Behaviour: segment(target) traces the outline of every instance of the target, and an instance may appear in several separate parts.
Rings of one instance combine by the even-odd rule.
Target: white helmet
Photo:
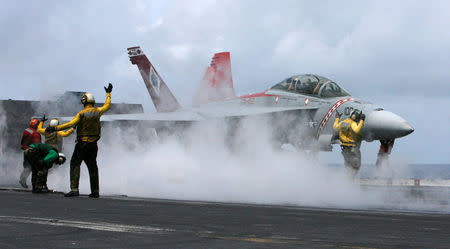
[[[58,159],[57,159],[56,163],[60,165],[64,163],[66,160],[66,158],[64,154],[63,153],[59,153],[58,155]]]
[[[91,104],[95,104],[95,99],[93,94],[88,92],[84,93],[81,99],[81,103],[84,105],[89,104],[87,103]]]
[[[51,119],[49,123],[50,128],[51,127],[55,127],[59,125],[59,120],[55,118],[53,119]]]

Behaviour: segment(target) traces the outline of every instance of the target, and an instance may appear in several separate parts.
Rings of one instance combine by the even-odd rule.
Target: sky
[[[140,45],[183,107],[190,105],[200,80],[214,53],[230,50],[235,91],[239,94],[259,92],[294,74],[315,73],[332,79],[353,95],[370,101],[400,115],[415,127],[414,133],[397,141],[393,156],[408,163],[450,163],[449,143],[450,139],[450,69],[450,3],[446,1],[271,1],[214,1],[210,0],[182,1],[10,1],[0,0],[0,99],[45,99],[68,90],[93,92],[98,101],[104,96],[103,86],[110,82],[114,85],[113,102],[142,103],[146,112],[155,111],[138,71],[129,61],[126,52],[127,47]],[[375,162],[378,143],[371,143],[363,147],[363,162]],[[336,147],[329,160],[342,160]]]

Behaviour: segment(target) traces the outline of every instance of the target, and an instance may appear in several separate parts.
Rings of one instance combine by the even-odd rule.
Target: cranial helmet
[[[84,94],[83,95],[81,99],[81,103],[84,105],[89,104],[95,104],[95,99],[93,94],[88,92]]]
[[[63,153],[59,153],[58,155],[58,159],[57,159],[56,163],[61,165],[62,164],[66,161],[66,158],[64,154]]]
[[[39,123],[39,120],[33,118],[32,120],[31,118],[30,124],[30,128],[35,129],[36,129]]]
[[[362,112],[361,110],[355,109],[354,109],[350,115],[350,117],[351,119],[354,114],[355,116],[355,121],[360,119]]]
[[[51,127],[55,127],[59,125],[59,120],[55,118],[53,119],[51,119],[49,125]]]

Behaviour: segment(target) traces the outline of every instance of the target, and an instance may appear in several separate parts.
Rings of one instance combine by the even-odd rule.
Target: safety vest
[[[357,146],[361,143],[362,135],[361,133],[364,122],[362,120],[358,123],[349,118],[348,118],[343,121],[339,122],[339,119],[336,119],[334,126],[335,130],[339,131],[339,137],[342,146],[348,146],[353,147]]]
[[[77,139],[82,141],[86,140],[93,141],[91,140],[97,141],[100,137],[101,131],[100,114],[97,110],[97,108],[91,107],[92,108],[87,108],[83,110],[79,113],[80,115],[80,121],[77,126]]]
[[[85,108],[81,111],[68,123],[57,126],[56,130],[63,130],[72,127],[77,126],[77,142],[97,142],[100,138],[101,129],[100,116],[104,113],[110,109],[111,95],[110,93],[106,93],[107,97],[105,102],[103,106],[96,108],[91,105],[85,105]]]
[[[23,133],[23,135],[21,141],[21,148],[24,150],[28,148],[30,144],[35,143],[40,143],[41,141],[41,137],[39,133],[35,130],[31,128],[26,128]]]
[[[45,144],[51,145],[52,146],[59,150],[57,151],[62,151],[62,139],[59,135],[58,137],[58,132],[54,131],[56,132],[46,133],[44,134],[45,138]]]

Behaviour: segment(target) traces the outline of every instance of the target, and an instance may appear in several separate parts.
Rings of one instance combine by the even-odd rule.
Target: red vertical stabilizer
[[[232,78],[231,68],[230,53],[228,52],[223,52],[221,53],[216,53],[212,59],[211,65],[207,69],[201,82],[198,90],[195,96],[193,103],[194,105],[198,105],[211,102],[224,100],[236,97],[235,96]]]
[[[157,111],[160,112],[169,112],[174,111],[182,107],[180,105],[167,86],[159,75],[156,70],[151,63],[140,47],[132,47],[127,49],[130,60],[133,64],[137,65],[145,84],[154,104]]]

